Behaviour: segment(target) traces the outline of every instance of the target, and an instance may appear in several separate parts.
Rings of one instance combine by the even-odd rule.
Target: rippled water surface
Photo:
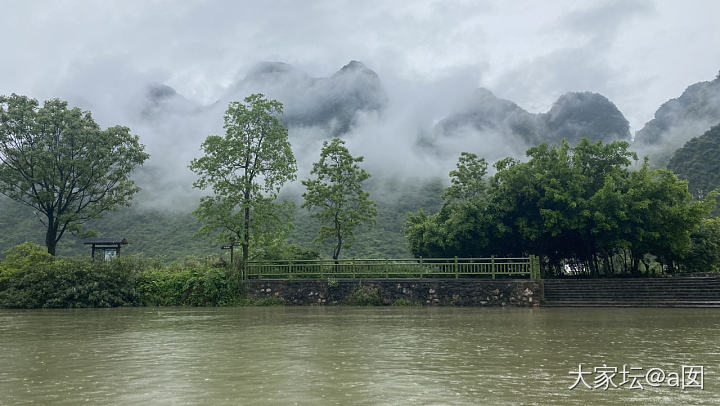
[[[265,405],[288,404],[315,405],[333,404],[422,405],[594,405],[598,404],[677,405],[720,405],[720,309],[593,309],[429,308],[271,307],[266,308],[132,308],[128,309],[28,311],[0,310],[0,404],[152,404]],[[704,390],[663,386],[629,390],[627,385],[607,390],[580,388],[569,390],[580,362],[589,370],[602,365],[653,368],[680,372],[682,365],[704,365]]]

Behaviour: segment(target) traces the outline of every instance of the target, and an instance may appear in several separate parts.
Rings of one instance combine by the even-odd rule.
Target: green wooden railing
[[[536,256],[519,258],[423,258],[401,259],[344,259],[336,262],[331,260],[299,260],[251,261],[246,264],[244,271],[245,277],[251,279],[276,278],[368,278],[372,277],[389,278],[409,278],[438,277],[455,278],[481,276],[488,276],[494,280],[497,276],[526,276],[532,279],[540,279],[539,261]]]

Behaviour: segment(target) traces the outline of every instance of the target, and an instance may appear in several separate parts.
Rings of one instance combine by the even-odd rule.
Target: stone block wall
[[[251,300],[269,299],[291,305],[375,304],[380,305],[407,304],[465,306],[537,306],[542,299],[542,281],[530,280],[447,279],[338,279],[334,280],[322,279],[265,279],[263,280],[249,280],[245,282],[246,293]]]

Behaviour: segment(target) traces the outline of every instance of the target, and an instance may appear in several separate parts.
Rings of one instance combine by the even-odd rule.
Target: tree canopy
[[[421,213],[410,215],[405,231],[412,252],[417,256],[480,256],[492,254],[514,256],[539,255],[545,258],[550,269],[558,271],[568,264],[586,272],[596,274],[623,271],[638,273],[642,264],[648,270],[650,258],[675,269],[691,248],[691,234],[714,204],[714,195],[703,201],[694,201],[687,189],[687,183],[666,170],[651,170],[646,162],[635,171],[629,167],[637,159],[626,142],[593,143],[583,138],[574,148],[566,142],[559,146],[540,145],[527,150],[528,162],[520,162],[509,158],[496,163],[497,173],[487,180],[487,186],[474,186],[475,190],[486,192],[460,202],[452,198],[459,182],[457,175],[465,167],[468,155],[461,156],[457,170],[451,173],[454,180],[445,194],[445,204],[436,215]],[[467,179],[462,185],[472,185]]]
[[[373,222],[377,212],[376,205],[369,197],[369,193],[363,190],[362,182],[371,176],[357,164],[363,161],[363,157],[353,157],[342,140],[335,138],[329,142],[325,141],[322,147],[320,160],[314,164],[311,173],[315,178],[301,181],[307,190],[303,195],[305,201],[302,206],[309,209],[322,223],[316,241],[321,242],[328,240],[333,241],[333,259],[338,260],[343,246],[350,246],[354,239],[354,231],[360,225]]]
[[[222,242],[237,241],[241,246],[243,263],[249,259],[252,251],[261,251],[275,244],[284,243],[291,224],[292,202],[276,202],[278,193],[283,184],[296,178],[297,166],[288,138],[287,129],[280,123],[283,107],[279,101],[265,99],[262,94],[252,94],[240,102],[231,102],[224,116],[225,136],[210,135],[201,145],[205,155],[192,161],[189,167],[199,176],[193,186],[200,189],[211,188],[213,195],[204,197],[195,213],[203,224],[201,233],[214,235]]]
[[[68,108],[67,103],[57,99],[48,100],[40,107],[38,101],[27,97],[14,94],[0,97],[0,193],[33,208],[46,229],[45,244],[49,253],[54,256],[57,244],[66,232],[80,232],[83,223],[91,219],[99,218],[107,211],[128,205],[139,189],[130,178],[131,173],[149,157],[137,136],[131,135],[128,127],[116,126],[102,130],[95,122],[89,112],[84,112],[77,108]]]

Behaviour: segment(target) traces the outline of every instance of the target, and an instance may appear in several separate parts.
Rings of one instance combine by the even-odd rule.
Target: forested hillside
[[[712,190],[720,188],[720,124],[713,127],[702,135],[692,139],[674,153],[668,164],[668,168],[674,172],[681,178],[687,180],[689,184],[689,190],[694,196],[701,198]]]
[[[643,155],[649,155],[651,159],[651,164],[656,167],[663,167],[667,165],[674,152],[692,138],[701,135],[715,125],[720,122],[720,73],[714,80],[695,83],[689,86],[679,97],[671,99],[661,105],[656,111],[653,119],[648,122],[635,134],[634,148]]]
[[[124,252],[174,260],[190,256],[223,254],[218,243],[208,238],[195,235],[200,227],[196,217],[188,211],[158,210],[131,207],[110,213],[103,218],[89,223],[88,228],[94,230],[101,236],[112,236],[125,237],[130,244],[123,248]],[[405,184],[400,182],[384,185],[376,185],[375,192],[371,191],[371,198],[376,199],[378,206],[378,214],[375,225],[359,230],[355,244],[344,252],[343,257],[370,257],[381,258],[410,256],[407,243],[402,231],[408,213],[421,209],[432,212],[437,211],[442,203],[440,196],[443,186],[439,180]],[[5,198],[0,199],[0,250],[3,251],[26,240],[43,244],[43,228],[31,209]],[[293,229],[290,234],[289,244],[297,244],[306,249],[315,249],[324,257],[328,257],[331,251],[329,247],[315,246],[313,242],[319,225],[310,217],[308,212],[297,204]],[[89,248],[82,245],[79,238],[69,235],[60,242],[58,252],[59,256],[89,255]]]

